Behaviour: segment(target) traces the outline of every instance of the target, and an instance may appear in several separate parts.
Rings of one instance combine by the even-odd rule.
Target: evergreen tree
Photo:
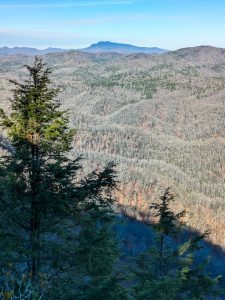
[[[160,203],[152,203],[151,207],[156,211],[155,215],[158,219],[152,228],[156,230],[157,242],[154,246],[138,257],[135,273],[138,284],[134,288],[134,292],[136,299],[162,300],[189,299],[191,300],[196,299],[200,300],[206,297],[213,297],[212,300],[219,294],[220,290],[218,286],[219,281],[219,277],[213,278],[209,275],[206,269],[208,261],[206,260],[200,262],[196,261],[195,252],[201,249],[201,243],[208,233],[208,231],[202,235],[194,236],[186,242],[181,244],[172,240],[174,236],[182,235],[183,222],[180,220],[185,214],[184,210],[176,215],[170,208],[170,203],[174,200],[174,196],[168,188],[164,193],[160,198]]]
[[[156,212],[154,216],[158,218],[158,222],[153,226],[159,236],[160,242],[159,241],[160,247],[159,251],[160,261],[160,271],[163,275],[164,270],[163,270],[166,266],[163,261],[164,261],[164,245],[166,237],[170,236],[170,237],[174,236],[179,232],[181,225],[181,218],[185,216],[185,211],[182,211],[176,214],[173,213],[170,208],[171,201],[174,201],[174,196],[171,192],[169,188],[167,188],[164,193],[160,198],[160,203],[153,203],[150,207],[150,209],[154,209]]]
[[[75,174],[75,171],[79,168],[78,161],[71,162],[66,158],[65,153],[70,149],[70,145],[74,132],[68,128],[68,117],[65,113],[58,110],[59,104],[54,100],[59,90],[50,87],[50,81],[49,76],[51,72],[49,68],[45,68],[45,66],[40,59],[36,58],[34,67],[26,66],[29,72],[30,78],[23,83],[12,82],[15,86],[13,93],[14,97],[11,101],[12,114],[8,117],[1,110],[2,124],[6,129],[14,151],[9,155],[1,159],[1,168],[0,173],[1,186],[0,197],[1,211],[4,211],[3,220],[7,221],[7,227],[12,232],[8,232],[17,242],[17,248],[22,253],[35,281],[40,271],[41,259],[41,235],[45,232],[44,228],[50,229],[61,215],[68,209],[68,201],[69,197],[65,199],[66,192],[67,187],[69,193],[71,186],[71,180]],[[14,228],[20,228],[19,232]]]
[[[4,261],[12,261],[19,269],[23,268],[30,272],[33,283],[38,283],[43,273],[48,276],[52,283],[47,298],[62,299],[74,299],[73,295],[78,293],[79,289],[76,282],[79,277],[82,284],[87,278],[91,278],[92,288],[98,277],[106,281],[105,288],[112,278],[115,282],[114,286],[122,289],[113,273],[113,265],[115,261],[115,251],[116,245],[112,242],[110,229],[99,229],[98,226],[107,226],[112,220],[112,207],[114,200],[111,194],[116,185],[116,177],[113,163],[109,163],[103,170],[93,172],[82,179],[77,175],[82,169],[80,157],[74,159],[68,158],[72,140],[75,132],[68,127],[69,119],[67,111],[59,111],[59,104],[55,99],[59,90],[52,87],[50,78],[51,70],[43,63],[41,59],[36,57],[34,66],[26,66],[30,77],[22,83],[12,81],[15,87],[11,101],[12,113],[8,116],[1,110],[1,124],[6,130],[13,150],[1,158],[0,167],[0,182],[1,246],[5,248]],[[65,296],[66,285],[69,281],[71,286],[70,295]]]
[[[123,281],[122,270],[116,270],[119,265],[118,257],[119,255],[117,242],[111,227],[113,223],[103,221],[101,222],[98,220],[96,225],[95,219],[92,218],[85,227],[81,234],[79,241],[81,242],[77,249],[76,256],[81,261],[79,272],[81,278],[85,278],[85,280],[80,281],[80,285],[77,289],[76,299],[81,300],[96,300],[100,299],[117,300],[117,299],[124,300],[128,299],[128,295],[126,289],[120,284]],[[88,252],[88,255],[84,254]]]

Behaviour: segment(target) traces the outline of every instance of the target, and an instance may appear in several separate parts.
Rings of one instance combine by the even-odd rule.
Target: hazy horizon
[[[68,0],[64,1],[60,0],[41,0],[37,1],[33,4],[28,0],[0,0],[0,46],[17,47],[32,47],[40,49],[44,49],[49,47],[69,49],[73,49],[84,48],[99,41],[109,40],[114,42],[123,43],[146,47],[157,47],[170,50],[201,45],[208,45],[225,48],[225,38],[223,38],[223,30],[225,23],[223,12],[225,8],[225,4],[218,0],[212,1],[207,0],[203,1],[188,0],[91,0],[74,1]]]
[[[15,45],[16,46],[1,45],[0,43],[0,48],[2,48],[6,47],[10,49],[17,48],[33,48],[39,50],[45,50],[51,48],[56,48],[66,50],[81,50],[87,48],[93,44],[95,44],[103,41],[93,41],[95,42],[91,42],[91,44],[88,44],[82,47],[73,47],[69,48],[58,46],[51,46],[51,45],[44,47],[22,45],[21,46]],[[166,50],[171,51],[179,50],[180,49],[185,48],[202,46],[211,47],[221,48],[225,48],[225,47],[219,47],[212,45],[198,45],[198,44],[190,46],[183,47],[171,49],[168,49],[162,48],[157,45],[143,45],[138,45],[131,43],[128,44],[130,45],[140,47],[154,48],[155,47]],[[109,41],[113,43],[125,44],[127,44],[129,43]],[[106,42],[105,40],[104,42]]]

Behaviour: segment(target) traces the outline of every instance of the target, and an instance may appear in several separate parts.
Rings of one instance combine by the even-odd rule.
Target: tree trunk
[[[160,236],[160,273],[163,274],[164,274],[164,270],[163,255],[163,250],[164,236],[162,233]]]
[[[163,234],[161,234],[160,239],[160,258],[163,258],[163,246],[164,238]]]
[[[38,281],[38,279],[40,271],[40,219],[39,186],[40,182],[39,163],[39,150],[37,145],[32,144],[31,146],[32,156],[32,169],[31,190],[31,194],[32,196],[31,201],[31,205],[30,228],[30,233],[31,255],[31,266],[32,280],[36,282]]]

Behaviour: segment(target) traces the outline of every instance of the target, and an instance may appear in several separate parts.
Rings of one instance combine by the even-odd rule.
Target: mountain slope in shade
[[[79,50],[82,51],[94,53],[109,52],[115,52],[123,54],[140,53],[152,54],[159,53],[164,53],[168,51],[169,50],[162,49],[155,47],[147,48],[149,47],[140,47],[132,45],[120,43],[115,43],[108,41],[101,41],[99,42],[90,46],[90,47]]]
[[[0,56],[17,55],[21,54],[22,55],[43,55],[51,53],[62,52],[67,51],[64,49],[56,48],[52,48],[50,47],[46,49],[40,50],[35,48],[23,47],[16,47],[12,48],[6,47],[1,47],[0,50]]]

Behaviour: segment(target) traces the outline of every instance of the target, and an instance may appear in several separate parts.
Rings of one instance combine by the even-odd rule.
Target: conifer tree
[[[78,174],[82,169],[80,157],[73,159],[69,158],[69,152],[75,131],[69,128],[69,117],[67,112],[59,110],[59,104],[55,99],[59,91],[52,86],[50,78],[51,70],[43,63],[41,59],[36,57],[34,66],[26,66],[30,77],[22,83],[12,81],[14,87],[11,103],[11,114],[7,115],[1,110],[1,125],[5,128],[13,150],[1,158],[0,167],[0,183],[1,249],[5,249],[4,262],[11,261],[16,265],[30,272],[33,283],[38,283],[42,273],[47,274],[56,285],[54,291],[64,293],[67,288],[65,282],[74,282],[77,278],[75,274],[85,267],[86,256],[92,251],[103,248],[99,260],[106,256],[104,249],[109,256],[114,252],[113,243],[110,248],[106,243],[111,243],[109,231],[98,233],[97,224],[110,222],[112,215],[112,207],[114,200],[111,194],[116,185],[116,176],[113,163],[109,163],[102,171],[95,170],[81,180]],[[83,245],[83,255],[75,248],[82,245],[82,236],[89,230],[88,236],[91,236],[90,225],[94,235],[99,236],[99,243],[98,247],[85,237],[86,246]],[[113,258],[106,268],[98,271],[104,275],[112,274]],[[92,273],[85,271],[81,281],[85,281],[85,275],[94,277],[94,265]],[[79,227],[81,234],[77,233]],[[77,287],[71,283],[72,288]],[[52,294],[52,288],[48,295]]]
[[[185,210],[176,214],[170,209],[171,202],[175,198],[169,187],[160,198],[160,203],[154,203],[149,207],[155,210],[155,215],[158,219],[152,228],[156,230],[157,243],[137,258],[137,266],[135,271],[137,283],[134,294],[137,299],[161,300],[188,299],[205,299],[205,297],[213,297],[212,300],[221,292],[218,285],[220,277],[212,278],[206,270],[208,260],[198,262],[194,253],[202,248],[201,244],[208,232],[201,235],[195,235],[184,243],[180,244],[172,240],[174,236],[182,235],[182,228],[184,224],[181,220],[185,214]]]
[[[185,216],[185,211],[182,211],[176,214],[171,211],[170,207],[169,207],[172,201],[174,201],[174,196],[172,192],[171,194],[170,188],[167,188],[164,193],[160,198],[160,203],[153,203],[150,207],[150,209],[154,209],[156,212],[154,216],[158,218],[158,222],[154,225],[154,228],[159,235],[160,239],[160,245],[159,254],[160,258],[161,272],[163,272],[164,263],[163,262],[164,246],[165,238],[169,236],[171,237],[175,235],[179,232],[181,225],[181,218]]]
[[[29,79],[22,83],[12,81],[15,87],[13,91],[13,98],[10,99],[12,112],[9,117],[1,110],[1,123],[3,127],[7,129],[7,134],[13,148],[12,152],[8,155],[1,158],[0,178],[1,182],[0,199],[1,211],[4,211],[3,219],[7,224],[8,232],[17,243],[17,249],[22,253],[35,281],[40,271],[41,257],[41,236],[45,227],[49,230],[59,216],[64,213],[67,208],[68,203],[65,197],[65,190],[66,186],[70,185],[69,180],[74,176],[76,169],[79,168],[78,161],[69,162],[64,153],[69,150],[72,137],[74,133],[68,126],[68,117],[65,113],[58,110],[59,104],[54,100],[59,90],[50,87],[50,81],[49,77],[51,73],[50,69],[45,67],[40,58],[36,58],[33,67],[26,66],[29,72]],[[62,164],[66,164],[62,169]]]

